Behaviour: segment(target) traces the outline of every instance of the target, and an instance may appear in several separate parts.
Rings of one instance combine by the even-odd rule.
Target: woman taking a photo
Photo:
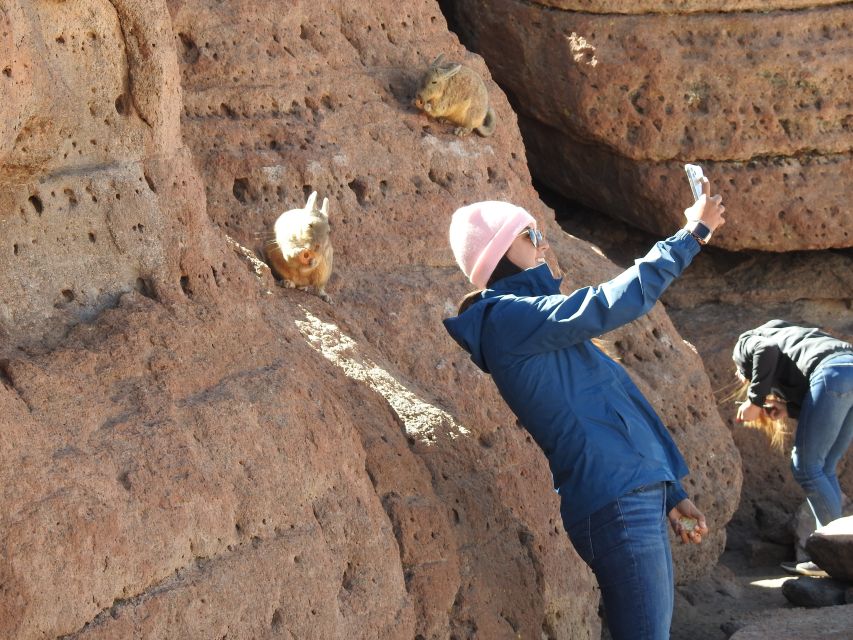
[[[737,421],[761,426],[770,433],[773,444],[780,448],[784,445],[785,426],[784,419],[790,417],[798,420],[791,457],[793,477],[803,489],[819,527],[842,516],[842,496],[835,469],[853,439],[853,345],[835,338],[814,328],[796,326],[780,320],[773,320],[740,335],[733,351],[733,359],[747,396],[737,411]]]
[[[667,286],[684,270],[713,230],[723,223],[721,196],[710,197],[710,185],[704,179],[702,196],[686,212],[687,226],[668,239],[657,243],[643,259],[609,282],[563,295],[543,256],[549,247],[528,211],[505,202],[480,202],[457,209],[450,224],[450,243],[460,268],[478,289],[464,298],[458,316],[445,320],[446,329],[483,371],[490,373],[502,397],[547,456],[555,486],[561,498],[561,518],[577,552],[595,573],[603,596],[608,626],[614,640],[663,640],[669,637],[674,595],[672,562],[666,520],[683,542],[699,542],[708,531],[704,516],[692,503],[678,480],[687,474],[686,464],[666,428],[622,367],[593,344],[593,339],[647,313]]]

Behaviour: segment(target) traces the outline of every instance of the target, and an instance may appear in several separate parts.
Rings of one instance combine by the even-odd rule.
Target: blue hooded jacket
[[[677,480],[688,473],[687,466],[666,428],[624,369],[592,344],[591,339],[634,320],[649,311],[667,286],[683,271],[700,249],[697,241],[684,229],[668,239],[657,243],[647,255],[617,277],[597,287],[583,287],[567,296],[559,293],[560,279],[554,279],[545,263],[500,280],[482,292],[480,299],[458,316],[443,320],[448,333],[466,350],[479,368],[490,374],[505,401],[544,452],[552,471],[554,485],[561,497],[561,513],[566,529],[634,488],[661,481],[667,482],[667,512],[687,495]]]

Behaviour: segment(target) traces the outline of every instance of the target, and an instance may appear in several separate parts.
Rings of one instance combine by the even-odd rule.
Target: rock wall
[[[93,318],[131,289],[170,302],[181,300],[190,286],[198,293],[213,286],[209,265],[225,261],[226,245],[212,236],[199,203],[204,188],[180,135],[180,78],[170,19],[165,5],[119,0],[112,2],[21,2],[9,0],[0,5],[3,101],[0,109],[0,217],[3,233],[3,276],[0,280],[0,335],[8,345],[36,348],[52,346],[68,327]]]
[[[95,0],[0,3],[0,67],[12,101],[3,101],[0,145],[0,338],[0,638],[222,637],[381,638],[513,637],[598,638],[595,582],[566,539],[544,458],[503,405],[490,383],[444,333],[441,323],[467,288],[445,242],[450,212],[476,199],[503,198],[528,207],[552,238],[554,268],[569,266],[565,288],[604,279],[619,271],[590,245],[562,233],[533,190],[514,113],[495,83],[487,82],[499,122],[496,137],[456,139],[446,125],[428,121],[408,105],[418,73],[439,51],[470,64],[488,78],[487,66],[450,35],[436,3],[310,3],[106,2]],[[675,549],[680,580],[704,573],[713,565],[725,542],[724,526],[735,509],[741,481],[738,453],[718,416],[702,364],[660,309],[612,337],[614,349],[672,429],[693,470],[688,486],[713,530],[703,546]],[[274,218],[315,189],[330,198],[337,269],[329,287],[334,307],[304,292],[280,289],[248,248],[259,248]]]
[[[518,113],[533,172],[539,180],[568,197],[658,235],[680,224],[684,198],[689,193],[682,166],[686,162],[699,162],[727,195],[728,222],[715,241],[724,248],[775,251],[853,246],[853,215],[847,205],[847,183],[840,177],[851,173],[853,141],[849,97],[853,91],[850,42],[853,9],[848,2],[676,2],[562,1],[465,0],[445,5],[466,45],[482,55]]]

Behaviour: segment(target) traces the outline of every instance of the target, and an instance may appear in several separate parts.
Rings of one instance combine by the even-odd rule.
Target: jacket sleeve
[[[749,401],[756,405],[763,405],[766,398],[771,392],[781,352],[778,346],[769,341],[763,341],[755,347],[752,357],[752,375],[748,393]]]
[[[657,243],[648,254],[615,278],[596,287],[581,288],[567,296],[559,295],[531,298],[522,314],[539,314],[539,321],[531,323],[529,317],[519,319],[521,326],[532,326],[532,331],[519,343],[520,351],[528,353],[539,353],[563,348],[603,334],[636,319],[649,311],[666,288],[688,265],[699,251],[699,243],[685,230],[681,230],[673,236]]]
[[[677,506],[677,504],[688,497],[686,492],[678,480],[670,483],[666,483],[666,513],[668,514],[671,510]]]

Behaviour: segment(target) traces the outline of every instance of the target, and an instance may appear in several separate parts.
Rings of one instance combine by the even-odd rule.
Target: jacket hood
[[[472,361],[484,372],[489,373],[481,348],[481,340],[485,322],[494,305],[507,298],[523,296],[539,296],[559,294],[562,279],[553,277],[547,264],[542,264],[494,282],[492,288],[484,289],[481,293],[481,299],[473,304],[463,313],[457,316],[445,319],[443,323],[450,336],[471,355]]]
[[[758,342],[763,338],[753,331],[748,331],[741,334],[738,339],[733,350],[732,358],[741,374],[749,381],[752,376],[752,369],[753,367],[752,358]]]

